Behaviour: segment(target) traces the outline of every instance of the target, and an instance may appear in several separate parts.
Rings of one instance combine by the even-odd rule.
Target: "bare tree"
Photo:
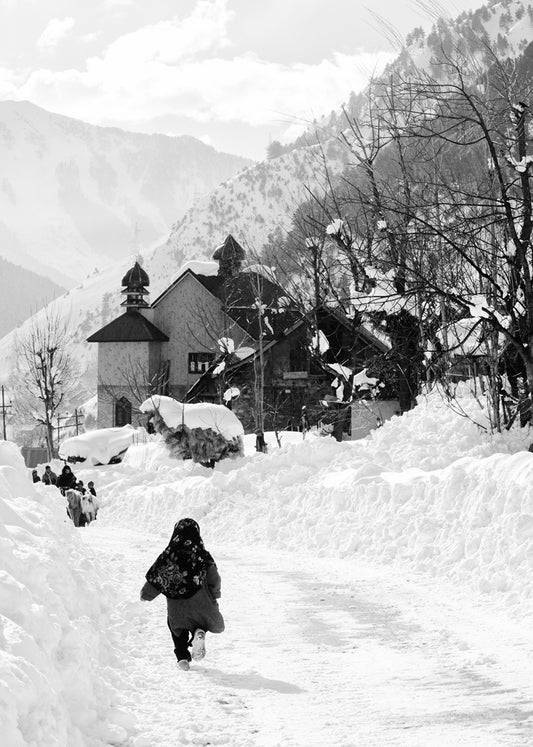
[[[168,395],[169,373],[168,361],[162,361],[155,373],[150,373],[148,364],[130,356],[125,365],[119,368],[117,372],[117,381],[121,381],[120,388],[99,378],[98,385],[103,394],[106,401],[114,404],[117,400],[117,388],[122,396],[126,395],[138,406],[150,396],[156,394]]]
[[[531,182],[533,171],[533,153],[529,153],[528,102],[532,87],[529,67],[500,60],[489,48],[484,48],[484,68],[459,45],[450,44],[432,61],[430,73],[410,66],[372,84],[367,104],[349,124],[341,137],[353,155],[353,163],[327,197],[316,196],[324,215],[337,218],[323,230],[335,240],[352,276],[352,301],[356,308],[388,330],[398,370],[403,372],[404,400],[412,399],[418,390],[422,352],[437,344],[441,356],[464,355],[465,344],[477,340],[477,357],[483,359],[489,383],[488,398],[493,404],[493,427],[500,429],[499,409],[502,365],[506,367],[522,425],[531,418],[533,391],[533,286],[531,277],[533,224]],[[458,336],[456,322],[467,320]],[[401,351],[407,335],[410,344]]]
[[[76,384],[76,369],[69,349],[72,337],[68,327],[68,321],[61,318],[58,312],[47,307],[38,315],[31,317],[27,331],[16,336],[15,345],[15,363],[12,377],[15,408],[21,418],[28,418],[43,426],[45,430],[49,460],[55,455],[54,434],[54,418],[61,406],[67,403],[69,398],[74,392]]]

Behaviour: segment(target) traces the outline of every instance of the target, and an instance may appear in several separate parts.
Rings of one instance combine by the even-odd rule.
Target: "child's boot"
[[[192,659],[196,661],[200,660],[204,658],[206,654],[205,643],[205,631],[201,629],[197,629],[194,634],[191,645],[191,653]]]

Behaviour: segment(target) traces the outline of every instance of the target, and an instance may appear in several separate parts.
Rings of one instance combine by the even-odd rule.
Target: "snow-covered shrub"
[[[141,411],[148,414],[156,432],[161,434],[171,454],[179,459],[190,459],[206,466],[211,466],[218,461],[243,455],[243,440],[244,430],[242,424],[233,412],[223,405],[209,403],[183,404],[169,397],[156,395],[149,398],[140,407]]]

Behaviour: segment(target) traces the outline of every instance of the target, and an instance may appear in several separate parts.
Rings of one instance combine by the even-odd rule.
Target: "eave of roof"
[[[130,311],[125,313],[108,324],[87,338],[87,342],[93,343],[147,341],[152,341],[159,342],[168,341],[168,336],[159,329],[151,322],[138,312],[134,311]]]

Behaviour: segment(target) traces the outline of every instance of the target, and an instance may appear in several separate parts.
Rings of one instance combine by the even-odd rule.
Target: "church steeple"
[[[219,262],[218,276],[226,280],[239,274],[241,270],[242,262],[246,255],[245,251],[230,233],[229,233],[225,240],[215,251],[213,255],[213,259]]]
[[[135,311],[141,308],[148,308],[148,304],[144,297],[148,295],[149,277],[137,260],[134,266],[128,271],[122,280],[122,293],[126,294],[126,298],[120,305],[125,306],[127,311]]]

